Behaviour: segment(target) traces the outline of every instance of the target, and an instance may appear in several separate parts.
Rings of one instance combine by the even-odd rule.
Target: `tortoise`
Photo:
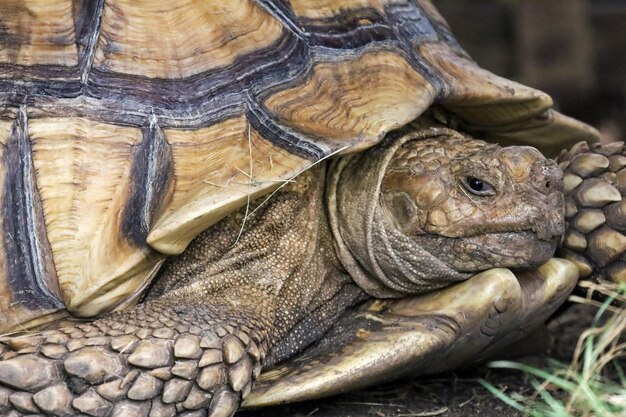
[[[253,407],[325,396],[406,374],[429,374],[479,360],[527,335],[564,301],[579,277],[623,281],[624,220],[621,197],[626,187],[624,144],[597,146],[597,131],[552,109],[550,96],[482,70],[461,48],[430,1],[231,0],[226,1],[24,0],[0,3],[0,110],[1,166],[0,335],[0,414],[11,416],[30,414],[112,416],[231,416],[239,406]],[[538,151],[550,156],[579,143],[561,154],[559,166]],[[552,258],[557,247],[566,259]]]

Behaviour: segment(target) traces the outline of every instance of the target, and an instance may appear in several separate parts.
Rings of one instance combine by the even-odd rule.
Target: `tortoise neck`
[[[242,209],[200,234],[180,256],[167,261],[147,296],[147,300],[184,300],[188,302],[210,302],[205,294],[220,294],[220,298],[229,298],[238,303],[255,302],[246,298],[242,288],[247,288],[264,294],[270,325],[270,348],[281,342],[272,355],[272,361],[283,359],[295,353],[294,349],[303,347],[317,339],[332,323],[335,318],[356,300],[363,298],[360,290],[342,270],[334,250],[332,237],[323,205],[325,166],[321,164],[304,173],[271,197],[266,203],[253,205],[246,209]]]
[[[381,206],[381,185],[388,167],[398,149],[406,142],[445,135],[455,135],[455,131],[436,125],[420,124],[389,135],[379,145],[365,152],[335,160],[329,169],[326,196],[330,226],[336,243],[337,253],[342,264],[357,284],[369,295],[379,298],[394,298],[431,291],[468,278],[469,274],[457,271],[438,257],[436,253],[431,253],[397,229],[391,220],[393,216]]]

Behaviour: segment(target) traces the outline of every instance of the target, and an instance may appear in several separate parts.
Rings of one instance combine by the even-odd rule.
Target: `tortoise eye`
[[[495,195],[495,190],[493,186],[486,182],[478,178],[470,176],[464,177],[463,183],[464,187],[471,193],[480,196],[491,196]]]

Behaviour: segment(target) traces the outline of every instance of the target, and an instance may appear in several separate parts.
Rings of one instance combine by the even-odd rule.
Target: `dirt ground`
[[[530,395],[534,392],[528,378],[522,372],[491,369],[482,367],[447,373],[430,377],[397,381],[368,389],[327,399],[236,413],[236,417],[428,417],[432,416],[445,417],[520,417],[525,415],[508,406],[488,392],[478,381],[484,379],[508,394],[515,393]],[[550,323],[548,333],[552,343],[548,351],[516,359],[522,362],[541,367],[549,357],[568,362],[572,356],[579,336],[591,323],[595,309],[589,306],[573,305]]]

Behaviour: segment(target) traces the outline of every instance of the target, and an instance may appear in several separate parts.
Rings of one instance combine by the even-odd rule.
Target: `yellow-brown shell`
[[[477,67],[455,41],[444,21],[427,0],[170,0],[3,0],[0,4],[0,233],[0,333],[35,325],[67,313],[88,317],[127,305],[141,293],[166,255],[181,253],[193,237],[248,201],[271,191],[317,161],[334,154],[353,152],[375,145],[388,131],[410,122],[435,102],[456,115],[468,127],[500,141],[533,144],[551,153],[580,140],[594,140],[594,131],[551,110],[551,99],[543,93],[500,78]]]

